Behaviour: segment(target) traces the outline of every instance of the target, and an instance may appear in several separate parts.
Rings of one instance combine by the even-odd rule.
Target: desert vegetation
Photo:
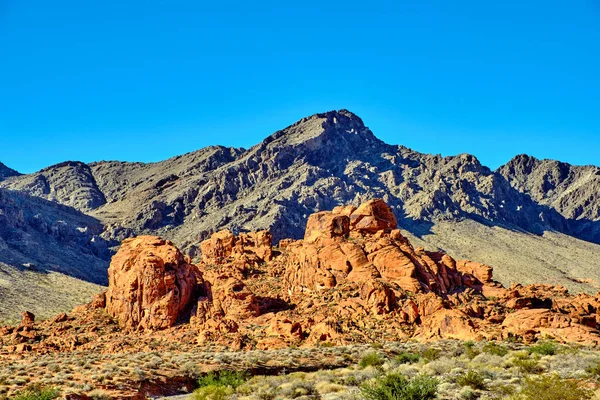
[[[93,399],[114,398],[144,384],[148,389],[148,397],[195,390],[192,397],[199,400],[240,399],[334,399],[403,400],[436,399],[580,400],[600,398],[596,392],[600,379],[600,351],[594,348],[559,344],[548,340],[534,345],[504,342],[439,341],[427,344],[413,342],[303,348],[289,348],[276,350],[230,351],[218,347],[182,353],[175,350],[110,355],[88,353],[50,354],[15,363],[3,363],[0,367],[0,399],[50,399],[68,395],[85,395]]]

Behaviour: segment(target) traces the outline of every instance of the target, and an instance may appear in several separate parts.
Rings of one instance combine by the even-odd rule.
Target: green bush
[[[520,358],[513,361],[513,363],[519,370],[523,374],[536,374],[542,372],[543,370],[538,364],[537,360],[527,359],[522,359]]]
[[[247,373],[240,371],[223,370],[216,373],[213,370],[204,376],[200,377],[197,382],[200,388],[205,387],[211,386],[230,387],[234,389],[246,382],[249,378]]]
[[[554,342],[547,341],[549,342],[541,342],[529,348],[529,354],[550,355],[554,355],[557,353],[558,347]]]
[[[524,380],[520,393],[511,397],[514,400],[586,400],[592,398],[594,392],[582,386],[580,381],[563,379],[554,374],[538,377],[529,377]]]
[[[364,355],[360,361],[359,364],[360,367],[364,368],[368,366],[380,366],[384,364],[385,360],[381,355],[377,353],[372,352]]]
[[[361,391],[364,397],[368,400],[427,400],[436,398],[437,388],[439,383],[436,379],[421,375],[416,377],[409,381],[407,378],[399,374],[390,374],[377,380],[371,384],[362,386]]]
[[[441,350],[436,348],[430,347],[423,351],[421,355],[428,362],[435,360],[439,358],[441,354]]]
[[[477,355],[481,353],[476,349],[475,348],[475,343],[471,341],[468,341],[463,344],[463,352],[467,357],[467,358],[471,360],[477,356]]]
[[[456,383],[463,387],[468,386],[474,389],[481,389],[481,390],[485,389],[484,377],[476,371],[472,370],[468,370],[465,374],[460,376],[456,379]]]
[[[14,400],[50,400],[55,399],[59,397],[59,390],[52,388],[44,388],[38,385],[34,385],[30,387],[18,392],[14,398]]]
[[[400,364],[411,364],[416,363],[420,360],[421,356],[419,354],[415,353],[406,352],[402,352],[395,357],[395,361]]]
[[[508,354],[508,350],[505,346],[499,345],[493,342],[487,342],[483,347],[483,351],[490,354],[499,356],[503,357]]]
[[[588,373],[591,377],[600,378],[600,362],[593,365],[589,366],[585,369],[586,373]]]
[[[234,389],[229,386],[209,385],[197,389],[194,393],[193,398],[196,400],[225,400],[226,398],[234,393]]]

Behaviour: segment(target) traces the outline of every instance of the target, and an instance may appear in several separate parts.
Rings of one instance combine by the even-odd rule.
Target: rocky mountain
[[[13,179],[7,179],[2,186],[6,188],[26,193],[30,195],[42,198],[73,207],[83,212],[95,209],[106,203],[104,195],[97,186],[90,167],[85,163],[68,161],[44,169],[34,174],[19,176]]]
[[[21,175],[18,172],[8,167],[2,163],[0,161],[0,181],[1,181],[8,177]]]
[[[106,267],[111,255],[106,241],[100,237],[104,226],[97,220],[70,207],[29,195],[0,188],[0,320],[10,320],[15,318],[21,308],[26,307],[37,312],[42,316],[48,316],[85,299],[99,290],[98,284],[103,285],[107,283],[105,275]]]
[[[378,139],[357,115],[345,110],[313,115],[271,135],[250,149],[213,146],[156,163],[105,161],[92,163],[68,162],[52,166],[33,174],[8,177],[0,182],[1,187],[75,208],[103,225],[101,238],[111,245],[140,234],[160,235],[173,241],[195,260],[200,257],[200,242],[215,232],[227,228],[235,234],[269,228],[275,241],[285,238],[301,238],[309,215],[342,204],[358,204],[372,198],[383,198],[392,208],[400,226],[411,239],[430,248],[447,250],[454,256],[469,258],[481,255],[484,261],[494,266],[501,281],[506,284],[516,281],[531,283],[529,276],[544,277],[554,284],[563,284],[573,290],[596,291],[600,275],[593,267],[600,253],[600,233],[597,167],[575,167],[563,163],[537,160],[521,155],[495,172],[484,166],[473,156],[466,154],[448,157],[420,153],[399,145],[389,145]]]
[[[527,195],[537,203],[554,209],[569,221],[574,228],[575,235],[597,242],[600,217],[600,168],[596,166],[576,166],[553,160],[541,160],[525,155],[519,155],[498,170],[498,173],[505,177],[516,190]],[[572,223],[579,220],[584,223]]]
[[[600,238],[593,229],[594,211],[578,212],[578,218],[573,218],[563,206],[566,200],[544,201],[528,193],[526,188],[533,185],[520,184],[526,174],[508,164],[496,173],[481,165],[475,157],[467,154],[449,157],[422,154],[401,146],[388,145],[376,138],[358,116],[344,110],[308,117],[272,135],[249,150],[220,147],[212,147],[154,164],[103,162],[87,165],[75,162],[62,163],[33,174],[7,179],[1,186],[69,205],[94,216],[109,225],[108,234],[118,239],[141,233],[172,232],[170,236],[184,241],[184,248],[193,248],[194,242],[221,228],[243,231],[266,227],[271,229],[276,239],[301,236],[303,224],[310,213],[346,202],[357,203],[367,198],[382,197],[392,205],[401,220],[419,221],[472,219],[493,224],[508,224],[535,234],[550,229],[598,242]]]

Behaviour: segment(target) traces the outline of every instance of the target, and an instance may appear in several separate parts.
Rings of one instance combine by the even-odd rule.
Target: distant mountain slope
[[[600,168],[596,166],[576,166],[553,160],[541,160],[525,155],[519,155],[503,166],[497,171],[506,178],[515,189],[529,196],[537,203],[551,207],[571,222],[575,235],[597,242],[599,236],[600,206]]]
[[[0,189],[0,261],[10,265],[28,268],[41,272],[55,271],[88,281],[99,283],[106,283],[105,268],[110,255],[106,241],[100,237],[104,226],[95,219],[67,206],[13,191]]]
[[[453,234],[448,225],[471,222],[482,229],[488,242],[478,241],[478,247],[466,246],[474,254],[486,254],[485,260],[494,266],[498,276],[509,282],[512,276],[525,277],[516,270],[534,267],[531,276],[547,276],[575,290],[596,291],[595,285],[573,281],[585,277],[600,281],[599,271],[585,267],[599,258],[600,247],[570,240],[569,235],[596,243],[600,243],[600,227],[596,167],[572,167],[556,162],[556,166],[522,157],[493,172],[474,157],[467,154],[449,157],[419,153],[402,146],[387,144],[376,138],[359,117],[346,110],[339,110],[307,117],[267,137],[264,141],[249,149],[213,146],[156,163],[98,162],[87,165],[76,162],[63,163],[30,175],[14,176],[0,182],[0,187],[17,190],[77,208],[104,224],[103,238],[114,244],[125,238],[143,233],[156,234],[173,240],[184,250],[197,257],[199,253],[199,242],[215,231],[227,228],[235,232],[270,228],[276,241],[285,237],[300,238],[309,214],[341,204],[358,203],[370,198],[380,197],[393,207],[401,226],[424,240],[427,246],[453,246],[452,234],[471,242],[476,239],[469,230],[459,229]],[[511,241],[516,249],[527,239],[545,232],[559,232],[554,236],[538,236],[543,242],[542,248],[554,241],[570,243],[583,261],[565,269],[565,274],[552,272],[553,264],[568,260],[521,253],[515,260],[511,259]],[[503,246],[496,246],[490,232],[503,232]],[[461,253],[460,257],[478,259],[469,253]],[[511,260],[504,274],[502,264]]]
[[[9,177],[21,175],[20,173],[8,167],[2,163],[0,161],[0,181],[1,181]]]
[[[104,195],[97,186],[89,166],[85,163],[68,161],[44,169],[33,174],[18,176],[6,179],[2,183],[2,187],[22,192],[73,207],[85,212],[98,207],[106,203]]]
[[[100,235],[104,226],[97,220],[70,207],[43,199],[0,188],[0,321],[15,321],[23,310],[35,311],[39,317],[50,316],[58,312],[67,310],[87,299],[100,289],[98,284],[107,284],[106,270],[110,256],[108,244]]]
[[[459,222],[449,221],[440,221],[431,227],[431,232],[422,236],[416,236],[410,232],[405,232],[413,244],[423,246],[428,249],[442,249],[458,259],[468,256],[481,262],[494,266],[494,278],[508,286],[514,283],[528,284],[537,283],[545,283],[565,286],[575,293],[583,291],[594,294],[600,291],[600,277],[598,261],[600,254],[600,245],[581,240],[558,232],[546,231],[542,236],[499,226],[490,226],[470,220],[464,220]]]

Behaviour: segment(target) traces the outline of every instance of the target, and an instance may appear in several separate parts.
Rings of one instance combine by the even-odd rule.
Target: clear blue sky
[[[469,152],[494,169],[520,152],[574,163],[600,165],[600,0],[430,1],[242,1],[114,0],[96,1],[0,0],[0,161],[25,173],[65,160],[91,161],[105,159],[156,161],[213,144],[248,147],[304,116],[343,107],[357,113],[380,139],[426,152],[447,155]]]

